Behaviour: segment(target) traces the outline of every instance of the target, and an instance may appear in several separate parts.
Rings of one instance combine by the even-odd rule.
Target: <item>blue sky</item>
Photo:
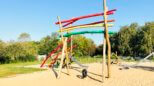
[[[103,9],[102,4],[102,0],[0,0],[0,39],[6,41],[12,40],[16,40],[19,35],[23,32],[28,32],[31,36],[32,40],[39,40],[43,37],[52,33],[58,30],[58,26],[57,26],[53,23],[57,21],[57,16],[60,16],[62,20],[64,19],[68,19],[70,18],[88,14],[102,12]],[[154,6],[154,0],[107,0],[109,9],[113,9],[116,8],[117,12],[113,15],[108,18],[110,19],[114,19],[116,20],[114,28],[110,28],[110,31],[118,31],[120,27],[124,25],[128,25],[133,22],[137,22],[141,25],[148,21],[154,21],[154,10],[153,12]],[[101,43],[103,38],[102,35],[85,35],[89,38],[91,38],[95,41],[96,45]],[[98,18],[93,18],[80,21],[75,24],[91,23],[89,22],[100,20],[104,18],[102,17],[96,17]]]

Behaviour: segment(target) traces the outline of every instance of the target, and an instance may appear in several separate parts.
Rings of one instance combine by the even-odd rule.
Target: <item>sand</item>
[[[54,74],[52,70],[50,69],[47,70],[42,72],[37,72],[29,74],[20,74],[18,75],[5,78],[0,78],[0,86],[154,86],[154,63],[149,63],[151,64],[150,66],[152,67],[146,66],[133,68],[127,69],[118,70],[123,67],[116,65],[112,65],[112,76],[109,80],[107,77],[104,83],[101,82],[102,78],[101,79],[102,68],[102,64],[100,63],[95,63],[91,64],[86,64],[89,66],[88,71],[88,77],[84,79],[82,79],[79,77],[81,74],[81,69],[79,68],[75,65],[73,65],[73,69],[70,69],[70,74],[72,75],[67,75],[66,73],[66,69],[63,69],[63,72],[60,79],[56,79]]]

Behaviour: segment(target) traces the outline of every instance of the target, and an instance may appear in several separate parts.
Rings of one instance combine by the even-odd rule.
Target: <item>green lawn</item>
[[[32,65],[41,64],[41,62],[34,61],[36,62],[20,62],[16,63],[6,64],[0,65],[0,78],[9,76],[19,74],[31,73],[33,72],[42,71],[46,69],[32,68],[23,67],[25,66]],[[83,64],[87,63],[91,63],[102,62],[102,56],[96,57],[82,56],[84,57],[76,57],[76,59],[81,63],[85,63]],[[46,62],[48,63],[51,61]]]
[[[83,57],[77,58],[79,57],[75,58],[81,63],[93,63],[102,62],[102,58],[96,58],[90,57],[86,56],[88,57]]]
[[[20,74],[30,73],[38,71],[42,71],[45,69],[33,68],[25,68],[24,66],[32,65],[39,64],[41,63],[37,62],[27,62],[23,63],[19,62],[20,63],[16,63],[6,64],[0,65],[0,78],[9,76],[13,75]]]

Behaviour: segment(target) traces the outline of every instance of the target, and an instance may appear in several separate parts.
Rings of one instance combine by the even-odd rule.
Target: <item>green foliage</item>
[[[120,56],[121,60],[129,62],[138,61],[136,60],[132,57],[130,56],[126,56],[128,57],[121,57]]]
[[[103,58],[102,53],[101,55],[96,55],[92,57],[96,58]]]
[[[117,51],[121,54],[125,56],[132,55],[132,52],[133,48],[132,48],[134,45],[133,41],[132,41],[135,36],[137,32],[138,26],[136,23],[134,23],[129,26],[125,26],[121,27],[120,31],[118,31],[120,32],[112,36],[110,40],[111,40],[111,45],[113,49],[114,46],[114,51]]]
[[[4,42],[0,41],[0,64],[9,63],[10,59],[9,58],[5,56],[5,50],[6,46]]]
[[[118,59],[118,56],[114,53],[111,54],[111,59]]]
[[[5,43],[1,41],[0,42],[0,64],[13,62],[24,61],[34,61],[36,56],[37,56],[38,52],[38,47],[36,43],[32,41],[28,40],[30,39],[30,35],[27,33],[23,33],[19,36],[18,40],[19,40],[18,42],[14,41],[12,41]]]
[[[80,57],[75,58],[80,62],[85,64],[86,63],[92,63],[101,62],[102,60],[102,58],[96,58],[88,56],[84,56]]]
[[[18,41],[23,42],[30,41],[31,37],[30,38],[30,34],[26,33],[21,33],[19,37],[18,36]]]
[[[23,55],[21,51],[23,51],[23,49],[21,45],[19,44],[21,43],[12,43],[8,45],[5,49],[5,55],[6,57],[10,57],[11,60],[14,61],[12,60],[17,60],[18,58],[19,57]]]
[[[138,49],[138,50],[137,54],[141,56],[145,56],[149,54],[154,51],[154,33],[153,35],[154,31],[154,22],[149,22],[151,23],[146,23],[144,27],[143,25],[138,32],[137,36],[138,40],[137,44],[136,49]]]
[[[55,48],[58,46],[59,38],[58,40],[58,35],[56,33],[52,33],[52,35],[51,36],[47,36],[41,39],[41,40],[39,44],[39,54],[42,55],[46,55],[50,52]]]
[[[110,39],[111,43],[112,52],[117,52],[117,54],[123,56],[140,57],[144,57],[146,56],[152,52],[154,52],[154,22],[148,22],[144,24],[146,25],[140,26],[136,23],[132,23],[131,25],[123,26],[117,34],[111,35]],[[57,47],[60,42],[58,38],[58,34],[57,33],[53,33],[50,35],[43,38],[39,41],[30,41],[30,35],[27,33],[23,33],[18,37],[18,41],[14,41],[6,42],[6,43],[0,40],[0,64],[13,62],[22,61],[34,61],[36,56],[39,55],[46,55],[50,52]],[[96,46],[92,40],[85,37],[81,35],[75,35],[77,36],[73,36],[73,45],[76,45],[76,48],[73,49],[73,52],[75,56],[81,56],[84,58],[83,56],[92,56],[97,58],[101,57],[101,58],[103,57],[98,55],[102,55],[103,51],[103,46],[102,44],[100,45],[96,48]],[[114,54],[111,58],[115,58]],[[68,46],[70,46],[70,43],[68,43]]]
[[[73,51],[76,57],[77,56],[92,56],[95,52],[96,46],[92,40],[85,37],[81,35],[76,35],[78,36],[73,36],[73,45],[74,45],[78,46],[74,49],[73,50]]]
[[[18,42],[4,43],[0,42],[0,63],[7,63],[11,62],[24,61],[34,61],[38,51],[38,49],[33,42]]]
[[[153,56],[149,58],[150,60],[154,61],[154,54]]]
[[[6,57],[11,57],[9,58],[13,61],[33,61],[35,56],[37,55],[37,49],[34,45],[34,44],[30,42],[26,42],[18,43],[20,42],[17,42],[9,44],[6,48],[6,54],[5,52],[6,56],[5,54]]]
[[[111,36],[110,40],[111,40],[112,51],[115,52],[116,52],[117,50],[118,54],[125,56],[132,56],[136,57],[137,56],[144,57],[154,51],[154,33],[153,35],[154,31],[154,22],[149,22],[147,23],[143,26],[138,26],[138,24],[134,23],[129,26],[125,26],[120,29],[119,33],[115,34],[116,35]]]
[[[103,53],[103,44],[100,45],[96,48],[95,55],[102,55]]]

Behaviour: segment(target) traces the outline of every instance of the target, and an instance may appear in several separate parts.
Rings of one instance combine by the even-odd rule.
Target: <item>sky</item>
[[[30,34],[32,40],[39,40],[44,37],[51,34],[52,32],[56,32],[59,28],[58,26],[54,24],[57,20],[57,16],[60,16],[61,20],[68,19],[73,18],[71,17],[76,17],[84,15],[103,12],[103,4],[102,0],[0,0],[0,39],[4,41],[15,40],[17,40],[18,36],[22,33],[25,32]],[[132,22],[136,22],[140,24],[138,25],[143,25],[145,22],[154,21],[154,0],[107,0],[107,3],[109,10],[117,8],[116,14],[109,16],[109,19],[113,19],[117,20],[113,23],[114,27],[108,29],[111,31],[119,31],[120,27],[122,26],[131,24]],[[85,36],[94,40],[96,44],[101,44],[103,39],[102,33],[98,35],[90,34],[85,35]],[[101,17],[92,18],[79,21],[73,25],[88,23],[89,23],[102,20],[103,19],[102,15]],[[89,29],[85,29],[88,30],[93,30],[97,28],[91,28]],[[84,29],[78,29],[77,31],[86,30]]]

